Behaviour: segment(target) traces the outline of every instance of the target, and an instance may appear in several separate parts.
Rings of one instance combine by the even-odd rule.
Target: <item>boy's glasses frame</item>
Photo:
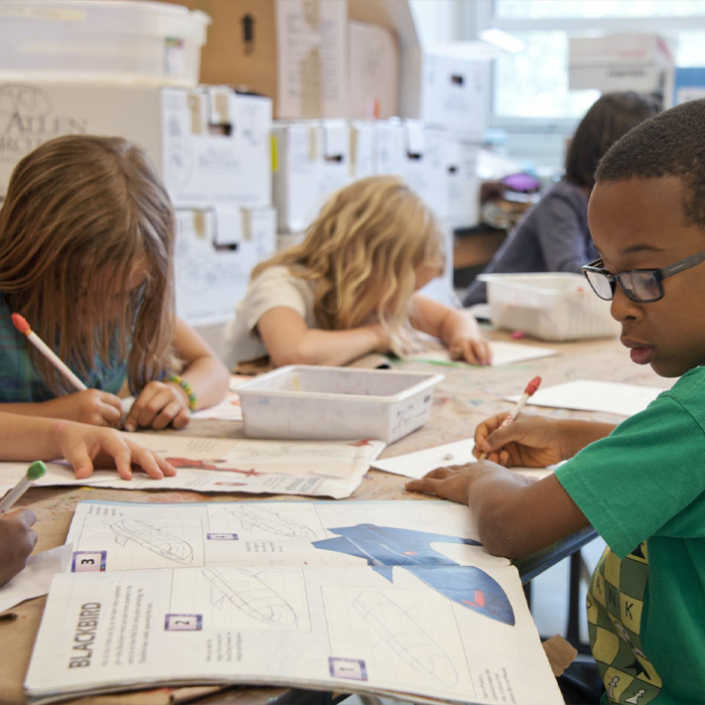
[[[637,269],[627,270],[613,274],[604,269],[602,257],[581,267],[581,269],[594,292],[603,300],[613,300],[617,283],[628,298],[637,303],[649,303],[658,301],[663,298],[664,292],[662,283],[664,279],[691,268],[705,261],[705,249],[661,269]]]

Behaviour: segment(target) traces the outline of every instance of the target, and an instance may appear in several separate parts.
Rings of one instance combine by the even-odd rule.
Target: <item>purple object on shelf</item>
[[[516,173],[508,176],[502,179],[502,183],[512,189],[513,191],[526,193],[540,190],[541,183],[535,178],[523,173]]]

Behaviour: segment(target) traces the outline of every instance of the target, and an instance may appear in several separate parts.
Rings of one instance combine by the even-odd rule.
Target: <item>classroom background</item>
[[[179,3],[95,0],[80,3],[3,1],[0,12],[0,203],[15,163],[41,143],[64,134],[121,135],[144,147],[162,176],[177,212],[176,313],[197,329],[218,353],[222,350],[224,328],[245,293],[252,269],[278,250],[300,242],[321,205],[336,190],[368,175],[397,174],[404,178],[435,212],[447,237],[446,272],[424,289],[431,297],[458,305],[458,297],[490,260],[520,218],[562,174],[566,147],[580,118],[603,92],[630,91],[657,96],[664,108],[705,95],[705,0],[183,0]],[[565,633],[568,565],[564,562],[535,581],[532,609],[541,634]],[[591,568],[602,550],[598,539],[582,551]],[[583,612],[580,639],[587,638]]]

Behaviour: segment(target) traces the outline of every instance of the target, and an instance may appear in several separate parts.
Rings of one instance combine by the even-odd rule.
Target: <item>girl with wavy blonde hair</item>
[[[476,321],[467,314],[442,305],[415,292],[444,270],[443,234],[428,207],[402,180],[392,175],[364,178],[334,194],[308,229],[303,243],[278,253],[255,268],[248,291],[226,333],[226,361],[233,366],[268,355],[274,365],[295,364],[343,365],[371,352],[404,354],[412,343],[414,329],[440,338],[458,358],[481,364],[489,362],[489,347],[480,337]]]
[[[125,424],[129,431],[139,426],[180,427],[186,424],[195,398],[202,407],[218,402],[227,390],[227,370],[196,333],[173,315],[173,274],[174,218],[170,200],[151,163],[140,149],[123,139],[82,136],[64,136],[45,143],[19,161],[11,177],[6,198],[0,213],[0,411],[67,419],[99,425],[116,425],[122,417],[122,405],[118,394],[128,389],[138,395]],[[32,328],[67,363],[89,389],[76,392],[11,324],[11,313],[23,314]],[[183,361],[182,377],[170,376],[173,355]]]

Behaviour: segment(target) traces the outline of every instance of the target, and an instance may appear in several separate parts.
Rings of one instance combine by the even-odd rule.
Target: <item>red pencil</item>
[[[509,415],[503,421],[498,430],[507,426],[517,417],[528,400],[537,390],[541,382],[541,377],[537,376],[531,380],[518,400]],[[487,453],[483,452],[480,456],[479,460],[483,460],[487,458]]]

